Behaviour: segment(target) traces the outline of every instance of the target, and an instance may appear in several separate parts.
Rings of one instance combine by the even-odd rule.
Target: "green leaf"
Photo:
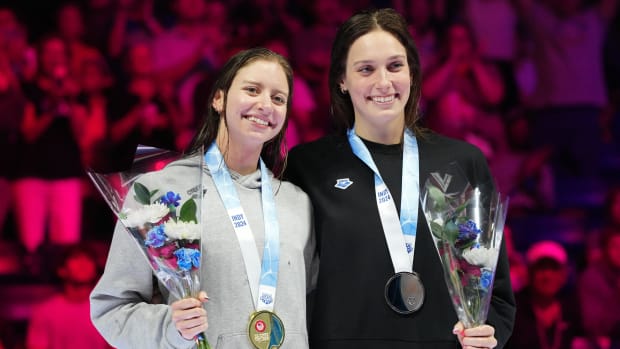
[[[432,200],[437,208],[441,208],[446,206],[446,198],[444,193],[439,189],[437,187],[431,186],[428,190],[429,195]]]
[[[149,200],[151,200],[159,190],[157,189],[154,190],[149,193]]]
[[[151,203],[150,198],[151,200],[151,195],[147,187],[138,182],[134,182],[134,188],[135,194],[134,196],[135,200],[141,204],[146,205],[150,205]]]
[[[179,220],[185,222],[189,222],[193,221],[198,224],[196,216],[197,212],[197,207],[196,202],[192,199],[188,199],[182,206],[180,210],[180,215]]]
[[[469,202],[469,199],[467,200],[456,208],[454,212],[454,216],[456,217],[457,216],[466,209],[467,206]]]
[[[451,220],[445,224],[444,232],[446,236],[446,239],[452,243],[454,243],[456,240],[458,236],[458,226]]]
[[[471,247],[476,244],[477,241],[475,240],[473,240],[469,242],[468,243],[463,245],[462,247],[461,245],[461,249],[464,250]]]
[[[438,239],[442,240],[446,237],[443,236],[443,229],[441,225],[435,222],[431,221],[430,224],[431,231],[434,236]]]

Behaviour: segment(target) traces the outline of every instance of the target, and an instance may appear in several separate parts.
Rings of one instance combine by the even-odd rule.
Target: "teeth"
[[[247,119],[254,122],[259,124],[262,125],[267,126],[270,124],[267,121],[257,118],[253,116],[249,116]]]
[[[372,100],[377,103],[388,103],[393,101],[394,99],[394,95],[390,95],[392,96],[381,97],[381,96],[372,97]]]

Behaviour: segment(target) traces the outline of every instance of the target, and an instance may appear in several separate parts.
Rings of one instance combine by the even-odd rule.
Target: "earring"
[[[347,90],[343,87],[341,85],[340,90],[342,94],[346,94],[347,92]]]

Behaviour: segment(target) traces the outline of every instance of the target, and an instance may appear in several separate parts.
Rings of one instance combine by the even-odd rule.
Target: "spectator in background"
[[[86,112],[86,118],[85,123],[82,128],[83,132],[81,139],[82,161],[85,166],[92,167],[104,166],[108,162],[107,158],[114,155],[108,152],[104,145],[106,136],[107,135],[110,104],[112,103],[110,90],[113,86],[114,80],[111,72],[103,57],[94,57],[83,61],[78,74],[81,88],[81,93],[79,97],[80,102],[84,105]]]
[[[18,21],[12,9],[0,7],[0,52],[7,61],[15,76],[20,81],[30,81],[34,78],[37,68],[35,49],[28,44],[27,31],[23,24]]]
[[[475,145],[482,151],[487,159],[494,157],[494,146],[490,135],[481,131],[479,127],[483,124],[477,121],[483,118],[481,110],[477,109],[466,101],[460,93],[453,91],[443,96],[441,99],[431,104],[427,115],[426,125],[433,130],[445,136],[465,141]]]
[[[605,77],[610,104],[604,113],[603,124],[602,130],[605,132],[604,139],[607,143],[611,143],[616,151],[620,150],[620,9],[616,7],[616,14],[605,41],[603,57],[604,61]]]
[[[85,124],[86,114],[83,106],[78,103],[79,84],[70,74],[68,49],[63,40],[57,36],[52,35],[42,38],[38,47],[39,71],[33,83],[26,85],[24,90],[28,100],[21,126],[21,143],[14,149],[17,153],[15,191],[15,213],[20,240],[27,252],[26,263],[33,267],[31,271],[35,273],[40,266],[36,260],[38,248],[44,243],[45,233],[49,231],[49,242],[53,245],[63,245],[75,243],[80,240],[81,217],[82,211],[81,182],[83,175],[80,147],[82,132],[80,128]]]
[[[554,180],[553,171],[548,161],[552,153],[551,147],[532,147],[530,140],[530,130],[529,121],[520,111],[516,111],[504,121],[504,137],[498,137],[495,150],[489,160],[490,168],[496,179],[498,188],[500,192],[510,196],[510,208],[511,212],[525,211],[530,212],[537,212],[552,209],[555,205],[556,196],[554,190]]]
[[[56,27],[58,34],[64,41],[68,48],[70,63],[69,65],[73,75],[77,77],[81,69],[84,61],[100,58],[101,54],[96,48],[84,42],[85,25],[82,10],[77,3],[67,2],[61,5],[56,15]]]
[[[18,145],[18,141],[22,119],[26,101],[21,89],[19,81],[10,66],[10,64],[4,51],[0,49],[0,152],[3,164],[0,168],[0,204],[0,237],[4,237],[3,235],[6,218],[11,210],[12,202],[12,191],[11,184],[14,178],[15,165],[17,152],[15,150]]]
[[[310,3],[309,24],[302,29],[297,37],[291,43],[291,59],[296,65],[296,73],[300,74],[307,82],[314,95],[317,105],[316,111],[313,118],[313,129],[320,129],[324,135],[329,128],[330,100],[328,78],[331,44],[335,36],[337,27],[344,22],[351,13],[350,3],[327,0],[318,0]]]
[[[406,2],[404,10],[408,19],[410,32],[415,41],[420,53],[421,64],[422,72],[425,73],[428,68],[435,65],[440,45],[439,40],[439,32],[441,28],[445,26],[445,14],[436,12],[435,1],[429,0],[413,0]]]
[[[152,58],[154,72],[164,79],[170,81],[174,85],[178,85],[192,73],[213,70],[215,59],[219,50],[223,49],[227,35],[223,33],[217,36],[210,35],[207,19],[207,0],[173,0],[170,5],[175,17],[175,22],[172,27],[164,31],[152,41]]]
[[[495,110],[504,97],[504,85],[498,70],[495,66],[483,61],[478,47],[470,27],[464,22],[454,22],[448,26],[445,32],[445,36],[441,38],[443,46],[436,65],[429,68],[423,82],[422,95],[428,101],[437,101],[450,92],[454,91],[458,93],[470,104],[482,110]]]
[[[115,153],[115,163],[111,165],[117,170],[123,168],[129,168],[132,163],[137,144],[142,144],[170,150],[176,149],[175,138],[175,122],[176,110],[173,101],[169,100],[170,94],[166,93],[170,88],[168,82],[159,80],[153,69],[153,53],[149,45],[145,43],[136,43],[129,48],[125,62],[125,73],[128,80],[120,85],[114,95],[114,103],[110,105],[109,139],[111,143],[110,147]]]
[[[517,312],[513,333],[505,349],[520,349],[524,348],[533,349],[570,349],[574,339],[582,334],[579,311],[575,295],[567,287],[570,270],[568,263],[568,256],[564,248],[558,243],[551,241],[540,241],[535,243],[527,250],[526,259],[528,265],[529,285],[524,289],[516,294]]]
[[[175,144],[173,148],[184,149],[193,138],[191,102],[192,91],[203,77],[215,69],[228,42],[229,32],[224,25],[216,25],[226,21],[227,14],[226,8],[217,2],[210,3],[205,0],[172,0],[171,7],[175,21],[172,27],[165,30],[153,40],[151,57],[153,73],[160,82],[164,82],[166,90],[161,90],[166,96],[166,100],[170,103],[167,109],[177,108],[173,120],[175,133],[179,142]],[[223,16],[214,21],[214,16]]]
[[[205,28],[208,43],[205,49],[207,52],[207,56],[213,68],[219,68],[225,63],[228,58],[226,49],[235,39],[231,26],[232,18],[230,14],[230,7],[228,3],[221,0],[209,0],[206,5]]]
[[[203,48],[204,59],[208,62],[204,65],[209,69],[194,69],[175,86],[175,88],[183,121],[182,131],[180,136],[188,140],[181,143],[187,144],[192,138],[197,127],[195,123],[199,122],[200,118],[196,119],[191,117],[197,112],[194,109],[193,99],[198,87],[204,79],[209,79],[209,75],[213,75],[214,69],[218,68],[227,57],[225,55],[227,46],[232,39],[229,28],[230,24],[227,6],[222,1],[206,1],[206,10],[202,25],[200,32],[208,38],[203,41],[207,43]]]
[[[79,81],[81,88],[81,92],[77,99],[84,105],[86,116],[86,122],[83,126],[80,146],[82,155],[82,162],[85,167],[96,171],[103,172],[111,171],[117,154],[114,153],[109,140],[109,128],[110,110],[114,109],[112,105],[116,102],[113,92],[115,81],[110,69],[103,58],[99,58],[83,61],[79,76]],[[82,186],[83,214],[83,220],[90,227],[87,231],[89,235],[82,238],[96,239],[100,238],[105,241],[110,241],[109,232],[116,218],[108,208],[102,197],[96,189],[92,182],[88,181]]]
[[[518,98],[513,65],[516,57],[517,41],[517,23],[518,17],[512,5],[512,0],[463,0],[464,14],[467,23],[471,26],[473,35],[477,44],[481,58],[488,62],[493,63],[498,69],[502,77],[505,89],[504,97],[502,101],[502,110],[507,110],[516,105]]]
[[[231,11],[233,23],[233,37],[237,44],[249,47],[261,45],[277,36],[284,37],[285,42],[290,42],[297,39],[297,35],[302,28],[302,22],[291,13],[296,6],[300,6],[299,1],[295,2],[283,0],[240,0],[231,6]],[[329,14],[325,13],[321,15],[329,17]]]
[[[155,17],[153,9],[153,0],[118,0],[113,23],[108,39],[107,54],[111,59],[118,59],[130,46],[140,42],[149,42],[155,37],[162,33],[163,29],[161,25]]]
[[[503,131],[502,119],[497,113],[504,96],[504,84],[500,74],[495,66],[482,60],[470,28],[465,22],[453,22],[446,30],[440,55],[436,61],[435,66],[429,68],[423,78],[422,97],[428,108],[430,122],[437,132],[475,144],[483,150],[488,157],[493,151],[495,139],[501,135]]]
[[[14,11],[11,8],[2,6],[0,9],[0,47],[5,48],[6,42],[8,39],[8,35],[10,35],[11,31],[18,27],[19,23]]]
[[[314,140],[323,135],[324,130],[316,125],[314,121],[316,116],[315,113],[316,105],[315,98],[308,84],[302,76],[298,74],[294,74],[293,79],[294,92],[292,98],[291,108],[286,133],[286,145],[289,149],[298,144]],[[290,57],[289,49],[283,40],[274,39],[268,42],[265,47],[275,52],[280,54],[286,58]]]
[[[524,289],[528,284],[528,273],[526,261],[523,255],[515,246],[513,231],[509,226],[504,226],[503,239],[505,241],[507,254],[510,268],[510,273],[511,285],[515,293],[517,293]]]
[[[581,305],[582,320],[587,336],[598,344],[601,349],[620,348],[620,230],[620,226],[609,226],[603,233],[601,241],[602,255],[600,259],[589,264],[579,277],[578,284],[579,297]],[[615,212],[620,211],[620,204],[616,199]]]
[[[56,273],[62,284],[62,290],[56,294],[50,296],[46,300],[34,307],[28,325],[26,341],[26,349],[64,349],[75,348],[106,349],[111,348],[96,330],[90,319],[90,311],[89,296],[100,274],[96,262],[96,254],[84,245],[75,245],[68,248],[61,262],[57,268]]]
[[[532,124],[532,138],[540,145],[552,145],[557,149],[552,160],[556,176],[564,178],[597,179],[599,175],[600,163],[601,132],[599,123],[602,109],[608,103],[603,72],[603,43],[609,23],[617,5],[617,0],[602,0],[588,6],[585,0],[555,0],[540,2],[529,0],[515,1],[521,19],[525,24],[533,41],[533,59],[537,75],[536,80],[537,84],[531,103],[536,110],[535,120]]]
[[[603,258],[605,246],[601,245],[601,238],[604,232],[608,230],[620,230],[620,186],[616,186],[609,189],[602,207],[602,216],[594,215],[593,220],[595,220],[596,224],[586,236],[585,257],[586,264],[592,264],[597,263]]]
[[[108,40],[114,21],[116,13],[116,0],[85,0],[84,18],[84,22],[88,24],[84,28],[84,37],[86,42],[94,47],[105,56],[107,55],[109,47],[108,46]]]

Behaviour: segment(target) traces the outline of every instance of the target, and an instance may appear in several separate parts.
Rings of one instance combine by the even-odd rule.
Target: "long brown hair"
[[[290,65],[286,58],[268,49],[261,47],[256,47],[250,49],[244,50],[236,54],[229,59],[222,68],[215,82],[212,87],[208,98],[201,128],[197,133],[191,143],[190,152],[197,152],[201,147],[208,148],[215,140],[219,130],[220,122],[220,118],[225,118],[225,114],[228,92],[236,75],[240,69],[258,60],[273,61],[278,63],[284,71],[288,83],[289,91],[287,102],[287,111],[283,127],[276,136],[264,144],[261,153],[261,157],[269,168],[279,177],[284,168],[286,151],[285,140],[285,134],[288,122],[288,116],[290,111],[293,91],[293,73]],[[215,96],[218,91],[223,91],[224,95],[224,107],[221,113],[217,112],[212,105]]]
[[[419,107],[421,84],[421,74],[419,54],[404,18],[392,8],[369,10],[358,13],[349,18],[338,30],[332,47],[329,74],[329,87],[331,99],[331,112],[335,122],[336,130],[343,133],[354,125],[354,110],[350,96],[341,92],[339,87],[346,70],[346,61],[350,47],[358,38],[374,30],[383,30],[394,36],[405,48],[407,55],[407,62],[409,66],[411,77],[410,97],[405,106],[405,126],[418,134]]]

